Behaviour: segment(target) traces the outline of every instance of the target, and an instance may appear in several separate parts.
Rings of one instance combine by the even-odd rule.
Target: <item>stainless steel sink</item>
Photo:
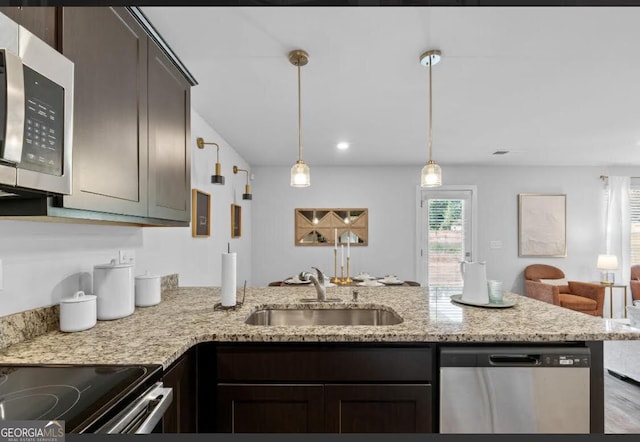
[[[245,323],[251,325],[276,326],[320,326],[324,325],[367,326],[377,326],[394,325],[403,322],[403,319],[394,312],[378,308],[367,308],[347,309],[343,308],[319,309],[296,309],[270,308],[255,311],[246,319]]]

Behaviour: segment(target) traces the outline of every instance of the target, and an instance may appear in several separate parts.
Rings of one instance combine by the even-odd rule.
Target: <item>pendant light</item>
[[[441,169],[439,165],[432,160],[432,66],[438,63],[441,58],[441,52],[438,50],[429,50],[421,55],[420,60],[421,64],[429,67],[429,159],[427,163],[423,168],[421,174],[421,187],[438,187],[442,185]]]
[[[298,159],[291,169],[291,179],[290,184],[294,187],[306,187],[310,186],[310,170],[307,164],[302,159],[302,147],[301,124],[301,94],[300,67],[305,65],[308,63],[309,59],[308,53],[303,50],[293,50],[288,55],[290,63],[297,67],[298,89]]]

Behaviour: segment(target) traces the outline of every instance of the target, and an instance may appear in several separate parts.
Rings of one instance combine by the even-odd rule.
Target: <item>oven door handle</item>
[[[153,399],[157,402],[146,418],[135,431],[135,434],[149,434],[160,421],[171,404],[173,399],[173,388],[161,388],[161,395],[160,399]]]
[[[98,433],[116,434],[125,433],[132,433],[141,434],[150,433],[161,419],[173,400],[173,388],[164,388],[162,383],[158,382],[148,390],[132,404],[112,420],[96,431]]]

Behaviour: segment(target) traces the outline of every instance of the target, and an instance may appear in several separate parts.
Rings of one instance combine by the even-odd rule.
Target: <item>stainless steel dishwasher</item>
[[[581,347],[479,347],[443,347],[440,352],[440,433],[590,433],[590,349]]]

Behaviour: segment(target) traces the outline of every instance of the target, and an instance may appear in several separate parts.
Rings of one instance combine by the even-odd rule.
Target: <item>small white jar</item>
[[[97,305],[96,301],[97,297],[93,295],[87,295],[82,291],[78,291],[71,297],[63,298],[60,303],[60,330],[63,332],[75,332],[90,329],[96,325],[97,317]]]
[[[161,277],[156,275],[151,275],[148,271],[143,275],[135,276],[135,305],[139,307],[144,307],[156,305],[161,302]]]

